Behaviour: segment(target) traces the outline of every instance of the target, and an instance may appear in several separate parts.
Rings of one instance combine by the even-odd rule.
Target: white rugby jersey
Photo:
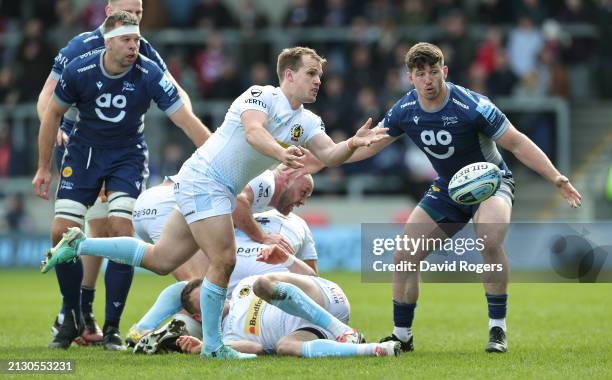
[[[312,233],[304,220],[295,214],[291,213],[286,216],[273,209],[266,212],[255,214],[255,219],[265,233],[273,233],[283,235],[289,242],[295,251],[295,256],[303,260],[317,260],[318,258]],[[267,247],[267,245],[255,242],[240,230],[236,230],[236,264],[228,285],[228,295],[236,287],[237,283],[246,277],[254,275],[259,275],[274,272],[283,272],[288,270],[284,265],[272,265],[256,261],[256,256],[259,251]]]
[[[304,326],[309,324],[301,318],[288,314],[280,309],[269,304],[254,294],[252,287],[258,276],[252,276],[244,279],[238,283],[231,296],[229,313],[222,321],[223,338],[225,342],[244,340],[261,344],[264,350],[269,353],[274,352],[278,341],[283,337]]]
[[[251,209],[252,213],[262,212],[270,209],[269,205],[275,192],[275,181],[274,174],[271,170],[267,170],[249,182],[248,185],[251,189],[254,195]]]
[[[241,114],[248,110],[257,110],[267,114],[266,128],[276,141],[283,146],[295,145],[300,146],[306,145],[309,140],[318,134],[326,132],[320,117],[301,106],[293,111],[287,98],[279,87],[267,86],[252,86],[235,100],[228,110],[223,123],[207,141],[186,161],[184,165],[228,187],[232,193],[236,194],[244,188],[248,181],[275,164],[275,160],[258,152],[247,142],[244,128],[241,122]]]

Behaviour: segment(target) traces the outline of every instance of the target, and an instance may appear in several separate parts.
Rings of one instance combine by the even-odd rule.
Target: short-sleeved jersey
[[[79,117],[75,124],[71,138],[94,147],[126,147],[143,142],[144,116],[150,105],[151,100],[155,101],[159,108],[170,116],[180,108],[183,103],[175,87],[164,72],[152,61],[140,54],[130,69],[118,75],[109,75],[103,67],[103,57],[105,49],[93,54],[87,54],[75,59],[66,66],[55,89],[55,100],[65,106],[76,105],[79,111]]]
[[[250,181],[247,185],[253,193],[253,201],[251,209],[253,213],[262,212],[268,210],[271,201],[275,191],[275,184],[274,173],[270,170],[266,170],[260,175]]]
[[[416,90],[410,91],[396,103],[386,115],[383,122],[384,126],[389,128],[388,134],[394,138],[404,133],[426,154],[439,176],[438,181],[445,185],[459,169],[470,163],[485,161],[493,163],[506,171],[506,176],[511,174],[496,146],[495,141],[509,128],[509,122],[505,115],[486,97],[463,87],[447,82],[448,97],[439,110],[432,112],[426,112],[420,107]]]
[[[192,156],[184,165],[228,187],[233,194],[242,189],[253,178],[276,163],[275,160],[258,152],[247,142],[244,128],[241,122],[241,115],[248,110],[255,110],[263,112],[267,115],[266,129],[281,146],[297,145],[304,146],[312,138],[318,134],[326,132],[320,117],[301,106],[296,109],[292,109],[288,100],[279,87],[267,86],[252,86],[235,100],[228,110],[223,123],[207,141]]]
[[[273,209],[266,212],[260,213],[254,215],[256,221],[265,233],[282,234],[288,241],[295,251],[295,256],[303,260],[317,260],[318,257],[313,237],[309,228],[305,221],[294,213],[285,216]],[[256,256],[258,252],[267,247],[267,245],[256,242],[251,239],[243,232],[236,228],[236,264],[229,281],[228,290],[228,295],[239,281],[248,276],[276,272],[285,272],[289,270],[283,265],[272,265],[256,261]]]
[[[92,31],[82,33],[72,38],[65,47],[62,48],[55,57],[50,76],[53,79],[59,81],[65,67],[74,59],[85,54],[94,54],[104,49],[103,27],[102,26]],[[145,38],[141,37],[139,52],[146,57],[154,61],[163,72],[167,72],[167,66],[159,54]],[[71,107],[64,116],[61,127],[64,132],[69,135],[71,133],[74,123],[77,119],[78,111],[75,107]]]
[[[289,314],[269,304],[254,294],[252,285],[259,276],[252,276],[244,279],[237,284],[232,293],[229,312],[222,322],[223,338],[225,342],[245,340],[261,344],[265,352],[270,353],[275,351],[277,342],[283,337],[303,327],[311,325],[303,319]]]

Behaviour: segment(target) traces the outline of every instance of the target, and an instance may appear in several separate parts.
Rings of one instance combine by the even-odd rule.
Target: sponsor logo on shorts
[[[133,210],[133,216],[134,218],[138,218],[148,216],[156,216],[158,211],[156,208],[147,208],[143,209]]]
[[[258,297],[254,297],[249,307],[246,320],[245,333],[253,335],[259,336],[260,332],[260,324],[261,314],[266,304],[262,299]]]
[[[328,286],[327,290],[328,289],[332,297],[333,303],[338,304],[345,304],[346,302],[346,297],[342,290],[340,288],[333,286]]]
[[[66,166],[62,171],[62,176],[66,178],[71,177],[73,173],[73,169],[69,166]]]
[[[69,181],[63,180],[61,180],[60,185],[60,189],[69,190],[73,190],[74,186],[74,183]]]

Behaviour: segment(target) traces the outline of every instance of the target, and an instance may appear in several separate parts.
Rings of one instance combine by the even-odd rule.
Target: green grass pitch
[[[47,375],[43,378],[74,376],[93,379],[154,378],[242,379],[305,378],[317,379],[476,378],[576,378],[589,379],[612,378],[612,284],[511,284],[509,303],[509,353],[501,355],[484,353],[487,336],[487,312],[482,287],[478,284],[423,284],[414,326],[416,351],[396,358],[339,358],[317,359],[262,357],[250,362],[203,361],[196,356],[171,355],[159,356],[137,356],[130,353],[107,352],[98,347],[72,347],[66,351],[49,350],[45,347],[50,340],[50,325],[59,307],[58,288],[53,274],[42,275],[32,270],[1,270],[0,275],[0,360],[17,359],[74,359],[75,375]],[[351,325],[362,330],[372,342],[392,331],[390,284],[362,284],[358,273],[327,273],[326,277],[337,282],[345,289],[352,306]],[[130,325],[140,317],[164,287],[172,282],[172,278],[138,273],[134,281],[120,329],[124,334]],[[104,316],[104,282],[99,281],[94,310],[100,321]],[[10,377],[25,378],[33,376],[24,374]]]

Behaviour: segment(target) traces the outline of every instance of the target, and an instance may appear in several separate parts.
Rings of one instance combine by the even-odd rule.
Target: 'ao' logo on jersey
[[[449,147],[452,141],[452,135],[448,131],[444,130],[440,130],[436,132],[432,130],[423,130],[420,136],[422,141],[425,146],[423,150],[432,156],[438,159],[445,159],[451,157],[454,153],[455,149],[451,146]],[[428,147],[439,146],[447,147],[447,151],[444,153],[435,153]]]
[[[127,101],[126,97],[123,95],[117,95],[113,96],[109,93],[104,93],[97,98],[96,99],[96,105],[99,105],[95,109],[96,115],[102,120],[111,122],[116,123],[120,122],[125,117],[126,113],[123,109],[115,116],[107,116],[101,109],[107,108],[111,108],[111,106],[118,109],[122,109],[126,107]]]

